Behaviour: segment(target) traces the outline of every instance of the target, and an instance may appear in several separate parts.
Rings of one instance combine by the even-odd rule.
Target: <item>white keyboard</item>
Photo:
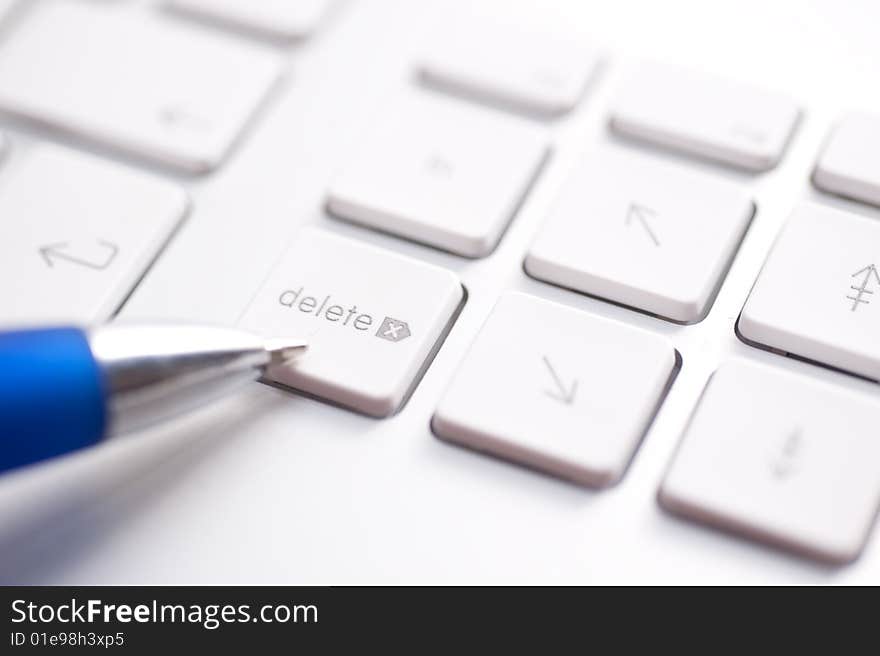
[[[236,325],[267,334],[304,336],[311,347],[297,368],[170,426],[7,476],[0,483],[0,583],[421,583],[870,582],[880,576],[880,549],[871,536],[880,501],[880,94],[874,81],[880,50],[858,26],[880,18],[880,10],[858,20],[828,3],[672,3],[492,2],[375,0],[28,0],[0,4],[0,323],[9,327],[36,323],[163,319]]]

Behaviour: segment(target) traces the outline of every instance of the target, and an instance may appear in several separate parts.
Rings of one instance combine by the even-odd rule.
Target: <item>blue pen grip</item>
[[[92,355],[85,332],[75,328],[54,328],[0,333],[0,471],[6,470],[60,455],[95,443],[103,437],[107,423],[104,385],[101,372]]]

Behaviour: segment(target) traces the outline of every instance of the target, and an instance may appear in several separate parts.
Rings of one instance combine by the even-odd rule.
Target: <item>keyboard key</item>
[[[413,98],[381,125],[332,185],[328,199],[328,211],[340,217],[468,257],[481,257],[490,253],[495,247],[541,167],[547,152],[545,132],[519,119],[450,101]]]
[[[659,491],[659,502],[670,511],[830,562],[843,563],[856,559],[866,542],[880,503],[880,442],[876,428],[880,423],[880,402],[876,398],[749,363],[735,362],[722,366],[711,379]]]
[[[460,281],[449,271],[315,229],[304,229],[276,266],[240,320],[241,325],[267,335],[307,337],[310,348],[293,369],[273,371],[271,380],[373,416],[387,416],[397,411],[414,388],[444,337],[465,297]]]
[[[58,147],[42,145],[0,171],[0,233],[0,317],[3,323],[72,322],[85,324],[106,320],[116,311],[165,244],[187,209],[187,195],[177,186],[141,172]]]
[[[169,0],[169,6],[179,11],[208,19],[234,27],[250,31],[276,39],[288,40],[301,39],[310,35],[316,29],[333,0]]]
[[[529,113],[548,115],[562,114],[574,108],[583,94],[597,67],[598,59],[596,51],[581,40],[553,34],[542,34],[515,26],[483,21],[462,21],[452,30],[444,30],[423,56],[418,68],[422,79],[431,85],[480,100]]]
[[[10,112],[122,151],[192,172],[205,172],[219,165],[280,72],[278,59],[263,50],[179,26],[176,22],[149,14],[145,16],[94,3],[65,2],[39,4],[0,47],[0,110]]]
[[[657,335],[524,294],[510,292],[501,298],[466,356],[433,417],[432,426],[438,437],[542,470],[587,486],[609,486],[621,478],[677,371],[677,354],[669,341]]]
[[[815,185],[825,191],[880,206],[880,116],[853,115],[845,119],[835,127],[814,170],[813,179]]]
[[[741,336],[752,342],[880,381],[880,274],[880,222],[838,210],[805,203],[796,208],[777,240],[743,309],[738,325]]]
[[[702,173],[612,149],[593,150],[570,178],[525,259],[525,270],[533,277],[680,322],[692,323],[705,317],[753,215],[754,207],[747,193],[737,185]]]
[[[754,171],[769,170],[777,165],[792,135],[800,114],[796,105],[784,96],[694,72],[645,64],[623,86],[612,109],[611,126],[619,133],[675,150]]]

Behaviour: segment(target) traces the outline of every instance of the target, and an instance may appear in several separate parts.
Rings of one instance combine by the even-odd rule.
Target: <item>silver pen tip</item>
[[[306,342],[301,339],[287,338],[272,338],[264,340],[264,348],[270,356],[269,366],[287,365],[297,358],[306,350],[307,346]]]

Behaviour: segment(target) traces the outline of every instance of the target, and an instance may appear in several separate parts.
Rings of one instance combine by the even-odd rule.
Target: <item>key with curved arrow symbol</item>
[[[99,239],[97,242],[103,249],[106,253],[103,259],[97,261],[73,254],[70,248],[70,242],[60,242],[41,247],[37,250],[49,267],[54,267],[57,260],[63,260],[75,264],[96,270],[101,270],[105,269],[112,263],[119,251],[118,246],[111,242]]]
[[[656,212],[649,208],[635,203],[631,203],[628,208],[626,218],[626,225],[631,226],[634,220],[639,223],[655,245],[660,247],[660,242],[657,236],[649,224],[649,218],[656,217]]]

